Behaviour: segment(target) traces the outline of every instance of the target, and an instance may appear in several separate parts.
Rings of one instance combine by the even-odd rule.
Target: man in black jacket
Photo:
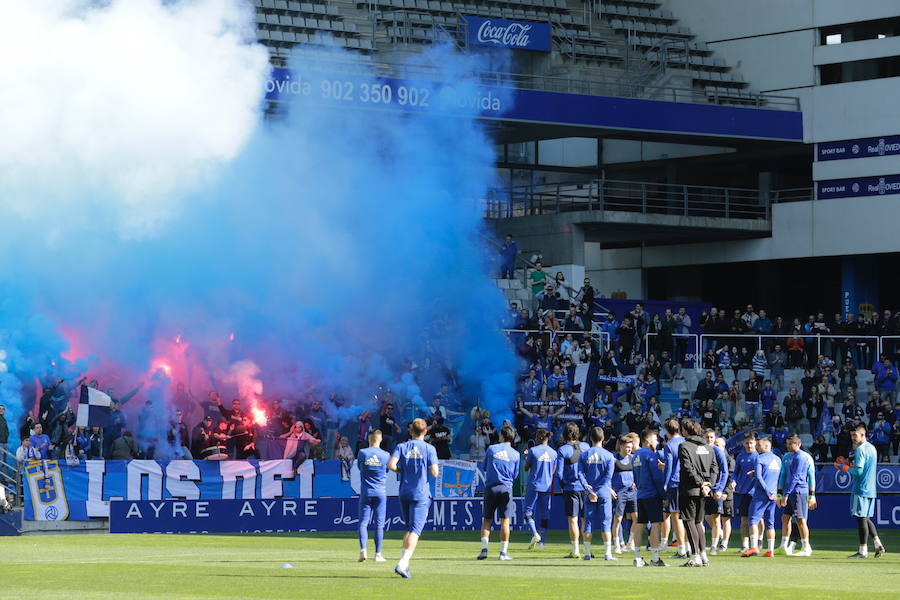
[[[699,403],[701,403],[707,400],[714,400],[717,394],[716,391],[716,384],[713,378],[712,371],[707,371],[703,380],[699,381],[693,397],[693,399]]]
[[[698,567],[708,565],[705,543],[704,519],[705,515],[705,498],[710,495],[712,487],[718,476],[718,467],[713,451],[707,444],[700,425],[692,419],[686,419],[681,426],[687,437],[678,450],[680,465],[679,499],[682,519],[686,528],[692,552],[692,558],[682,566],[689,567]]]

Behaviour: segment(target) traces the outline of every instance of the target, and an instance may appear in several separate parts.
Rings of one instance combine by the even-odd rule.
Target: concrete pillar
[[[771,195],[773,174],[770,172],[760,172],[758,176],[759,202],[761,206],[765,206],[769,201]]]

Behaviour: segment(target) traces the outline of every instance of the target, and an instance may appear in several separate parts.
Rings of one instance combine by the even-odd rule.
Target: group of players
[[[747,433],[739,454],[733,459],[725,449],[725,440],[692,419],[671,419],[665,422],[666,440],[661,447],[657,430],[626,434],[617,440],[615,454],[604,448],[604,429],[595,426],[587,432],[590,443],[582,442],[580,426],[570,422],[563,432],[563,443],[555,450],[549,446],[550,432],[538,429],[534,446],[524,452],[528,477],[523,517],[532,535],[528,549],[543,548],[555,479],[562,493],[571,547],[569,558],[592,560],[592,539],[598,530],[604,545],[604,560],[615,561],[620,552],[632,550],[634,567],[667,566],[662,557],[671,533],[678,548],[673,557],[689,559],[681,566],[700,567],[709,565],[709,556],[728,550],[733,515],[741,517],[741,557],[775,557],[776,506],[783,507],[781,548],[788,555],[811,556],[807,512],[816,507],[814,462],[795,433],[787,438],[787,453],[780,457],[773,453],[769,436]],[[437,477],[439,467],[435,449],[423,440],[428,425],[420,418],[410,423],[410,440],[398,445],[390,455],[380,448],[381,432],[370,432],[369,447],[358,453],[361,485],[359,534],[361,562],[367,560],[368,525],[375,525],[375,561],[383,562],[382,541],[386,510],[385,483],[387,469],[398,472],[401,515],[406,527],[401,557],[394,570],[400,577],[411,578],[409,564],[428,515],[431,500],[428,477]],[[520,455],[513,447],[516,433],[510,426],[502,428],[499,442],[487,448],[483,466],[485,477],[480,560],[488,558],[489,538],[495,516],[500,522],[500,560],[513,560],[509,553],[510,521],[514,510],[513,483],[519,473]],[[854,449],[852,459],[839,459],[835,466],[852,476],[851,513],[857,521],[860,548],[849,558],[867,558],[869,535],[873,538],[876,558],[886,553],[871,518],[875,508],[877,455],[862,425],[850,431]],[[643,559],[644,533],[649,529],[650,562]],[[712,544],[707,552],[705,524],[710,525]]]

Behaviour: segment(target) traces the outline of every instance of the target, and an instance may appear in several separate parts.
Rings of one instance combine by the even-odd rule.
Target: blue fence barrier
[[[110,504],[110,532],[115,533],[215,533],[353,531],[358,528],[358,499],[319,498],[311,499],[235,500],[205,501],[115,501]],[[432,503],[426,530],[476,531],[481,527],[482,501],[476,498],[464,499],[437,499]],[[849,494],[835,494],[818,497],[818,507],[810,512],[810,526],[814,529],[854,529],[856,524],[849,514]],[[882,495],[877,499],[874,520],[878,528],[900,529],[900,495]],[[386,530],[405,530],[396,498],[388,498]],[[561,530],[566,528],[562,498],[556,495],[552,500],[549,528]],[[522,526],[522,499],[515,499],[515,511],[510,521],[514,527]],[[740,523],[734,519],[735,528]]]
[[[24,469],[25,497],[25,520],[85,520],[110,517],[110,505],[119,500],[141,502],[165,500],[206,501],[220,502],[249,500],[258,501],[277,499],[351,499],[359,494],[359,472],[354,462],[349,465],[338,460],[308,461],[296,466],[289,460],[217,461],[163,461],[143,460],[121,461],[84,461],[74,466],[61,461],[32,461]],[[438,498],[472,498],[483,488],[483,476],[476,464],[466,461],[442,461],[439,478],[431,481],[431,493]],[[822,464],[817,470],[817,489],[820,499],[829,504],[827,493],[848,494],[851,484],[849,475]],[[900,465],[880,465],[878,471],[879,494],[900,494]],[[396,496],[399,481],[394,474],[389,472],[387,483],[388,496]]]
[[[816,488],[818,493],[850,493],[852,486],[851,476],[847,472],[839,471],[830,465],[821,465],[817,467],[816,480]],[[877,470],[877,484],[879,493],[900,493],[900,465],[880,464]]]

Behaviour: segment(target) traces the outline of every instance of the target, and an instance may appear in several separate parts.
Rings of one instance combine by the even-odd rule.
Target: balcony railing
[[[662,183],[613,180],[595,180],[580,184],[551,184],[536,186],[522,186],[493,191],[486,201],[485,217],[490,218],[504,218],[581,211],[619,211],[692,217],[712,217],[736,219],[769,220],[770,214],[769,198],[755,189],[666,184]]]

